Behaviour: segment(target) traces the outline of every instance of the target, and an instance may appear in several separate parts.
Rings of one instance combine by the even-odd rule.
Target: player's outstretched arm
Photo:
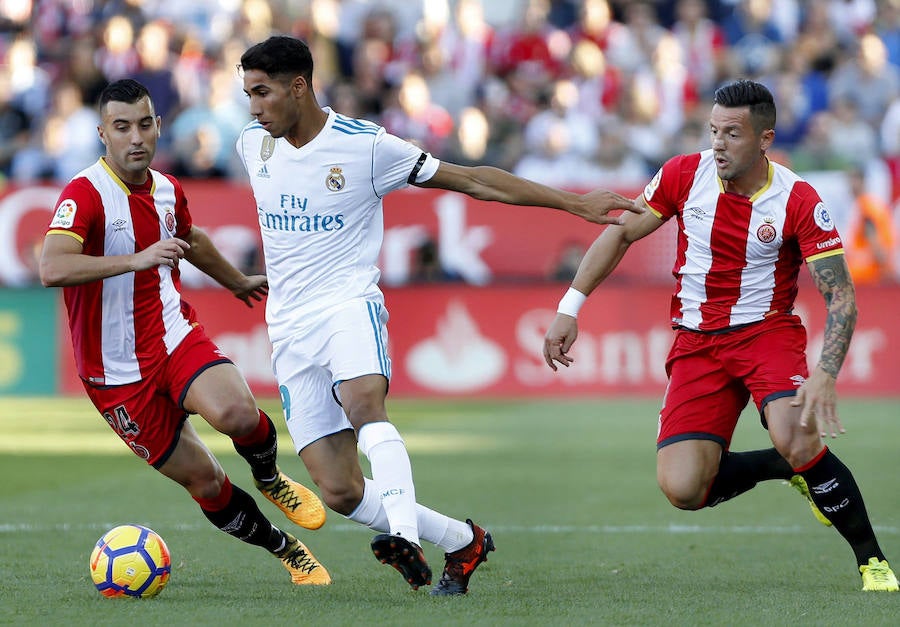
[[[646,210],[628,198],[607,190],[597,190],[584,194],[578,194],[544,185],[519,177],[499,168],[484,166],[467,167],[442,161],[437,171],[429,180],[415,185],[457,191],[481,200],[496,201],[514,205],[537,206],[560,209],[597,224],[622,224],[622,215],[612,216],[610,212],[623,211],[641,214]]]
[[[186,238],[191,248],[186,252],[185,257],[189,262],[211,277],[224,287],[228,289],[249,307],[253,307],[253,301],[261,301],[268,292],[268,284],[265,275],[245,275],[228,261],[215,246],[206,233],[196,226],[192,227]]]
[[[99,256],[83,254],[83,246],[81,241],[70,235],[63,233],[48,233],[45,237],[39,267],[40,280],[45,287],[60,287],[78,285],[95,281],[118,275],[147,269],[163,265],[173,268],[177,266],[179,259],[185,256],[185,252],[189,247],[188,243],[178,238],[171,238],[157,242],[151,246],[137,253],[129,255]]]
[[[585,299],[612,271],[618,264],[631,244],[659,228],[663,221],[650,211],[641,196],[633,202],[646,210],[640,215],[626,214],[622,225],[612,225],[606,228],[590,247],[582,259],[571,286],[558,305],[556,317],[544,337],[543,354],[546,362],[551,369],[557,371],[557,363],[567,367],[575,360],[567,353],[577,338],[577,314]]]
[[[857,308],[854,286],[843,254],[835,254],[808,262],[808,267],[814,282],[825,300],[827,310],[822,350],[817,365],[800,388],[791,405],[802,407],[801,426],[806,426],[812,421],[818,421],[819,431],[824,436],[829,433],[833,437],[845,431],[836,413],[836,399],[835,382],[847,354],[857,318]]]

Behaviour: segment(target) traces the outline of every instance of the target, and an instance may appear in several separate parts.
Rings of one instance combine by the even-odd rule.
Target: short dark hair
[[[112,101],[133,104],[145,97],[150,98],[149,90],[144,85],[137,81],[132,79],[121,79],[108,84],[102,91],[98,100],[98,108],[102,115],[105,105]]]
[[[270,37],[264,41],[249,48],[241,57],[239,66],[241,70],[261,70],[271,77],[294,76],[301,75],[311,84],[313,69],[313,60],[309,48],[304,41],[289,36],[278,35]]]
[[[775,128],[776,120],[776,107],[771,92],[762,84],[751,80],[740,79],[719,87],[715,92],[714,103],[727,108],[749,107],[752,125],[757,132]]]

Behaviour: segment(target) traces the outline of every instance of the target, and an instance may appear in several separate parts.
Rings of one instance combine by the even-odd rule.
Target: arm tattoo
[[[813,281],[825,300],[827,310],[823,346],[819,364],[824,371],[836,378],[849,349],[851,338],[856,324],[857,312],[854,287],[843,255],[833,255],[812,261],[808,265]]]

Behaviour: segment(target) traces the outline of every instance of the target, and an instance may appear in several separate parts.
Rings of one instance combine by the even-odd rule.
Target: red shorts
[[[686,439],[707,439],[716,441],[728,448],[740,414],[752,396],[765,426],[763,411],[766,404],[777,398],[794,395],[809,373],[805,354],[806,332],[798,317],[793,315],[776,314],[763,321],[721,334],[711,334],[679,329],[665,365],[669,380],[659,419],[658,448]]]
[[[156,468],[162,466],[171,454],[177,444],[183,422],[188,415],[182,404],[192,381],[209,367],[222,363],[231,363],[198,326],[191,331],[156,371],[149,374],[140,381],[124,385],[95,387],[83,381],[88,396],[109,424],[133,452]]]

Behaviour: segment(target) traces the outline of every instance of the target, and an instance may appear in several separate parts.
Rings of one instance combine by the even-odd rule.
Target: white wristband
[[[576,318],[579,310],[585,301],[587,296],[574,288],[570,287],[558,304],[557,312]]]

